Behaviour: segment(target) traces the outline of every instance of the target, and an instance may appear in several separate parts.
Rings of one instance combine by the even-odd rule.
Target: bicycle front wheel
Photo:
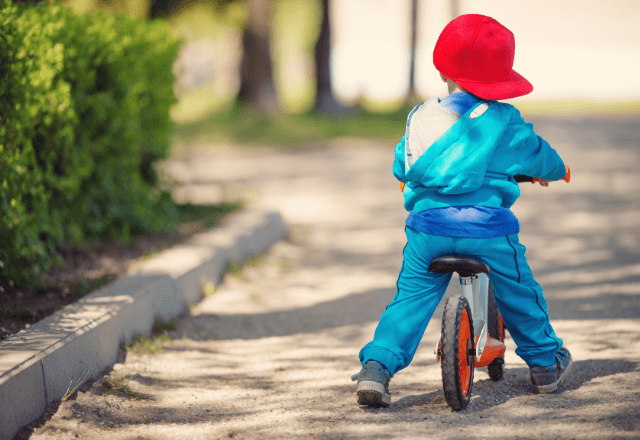
[[[454,295],[447,300],[443,315],[441,341],[441,366],[444,392],[446,401],[451,408],[456,411],[464,409],[470,401],[474,375],[474,358],[473,354],[474,340],[473,321],[469,304],[462,295]]]

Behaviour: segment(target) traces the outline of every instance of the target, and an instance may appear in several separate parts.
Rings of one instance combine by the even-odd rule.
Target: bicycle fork
[[[484,272],[466,277],[460,277],[460,282],[462,290],[462,294],[467,300],[470,306],[473,320],[474,334],[479,336],[476,344],[475,351],[476,362],[479,362],[487,342],[487,326],[488,318],[487,314],[488,308],[488,286],[489,281],[488,277]]]
[[[476,357],[476,362],[480,362],[488,338],[488,297],[489,279],[485,272],[468,276],[459,276],[463,297],[468,301],[471,311],[474,330],[477,340],[472,354]],[[438,362],[440,359],[440,353],[441,341],[438,340],[437,346],[434,352],[437,356]]]

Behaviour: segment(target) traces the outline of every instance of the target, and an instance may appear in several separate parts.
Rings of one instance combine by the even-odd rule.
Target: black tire
[[[449,406],[455,411],[463,410],[470,401],[473,384],[475,357],[469,352],[474,346],[475,339],[473,329],[473,322],[470,307],[466,299],[460,295],[454,295],[448,299],[445,305],[442,323],[441,346],[441,366],[445,398]],[[460,340],[461,333],[463,334],[463,338],[467,340],[466,345],[461,347]],[[467,338],[464,338],[466,332]]]
[[[493,338],[504,342],[504,326],[501,330],[501,321],[500,316],[495,299],[491,283],[489,283],[488,296],[488,335]],[[504,358],[500,357],[493,360],[487,367],[488,373],[491,380],[496,381],[500,380],[503,376],[504,368]]]

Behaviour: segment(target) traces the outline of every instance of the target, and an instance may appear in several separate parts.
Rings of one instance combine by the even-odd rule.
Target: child
[[[496,101],[529,94],[533,88],[527,80],[512,69],[515,47],[513,33],[488,16],[471,14],[460,16],[449,23],[440,35],[434,50],[434,63],[450,93],[444,100],[432,98],[412,110],[407,119],[406,132],[395,150],[394,175],[406,185],[404,189],[405,207],[409,212],[405,228],[407,240],[395,296],[381,317],[372,341],[360,351],[359,357],[363,367],[357,377],[358,404],[376,407],[390,405],[389,381],[395,373],[409,365],[430,319],[443,296],[451,276],[427,271],[432,260],[444,254],[458,254],[479,258],[491,268],[490,280],[495,288],[495,298],[505,324],[518,347],[516,352],[529,366],[534,392],[551,393],[572,369],[572,356],[552,330],[542,289],[534,279],[525,258],[525,248],[518,240],[519,222],[509,208],[521,194],[513,175],[522,174],[541,178],[541,184],[562,179],[566,172],[565,165],[554,149],[534,132],[532,124],[525,123],[517,109],[510,105]]]

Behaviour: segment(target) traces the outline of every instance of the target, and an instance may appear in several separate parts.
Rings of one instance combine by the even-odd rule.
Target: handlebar
[[[536,177],[527,176],[523,175],[515,175],[513,176],[517,183],[525,182],[529,182],[534,183],[538,182],[540,179]],[[562,180],[568,183],[570,182],[570,169],[568,165],[565,165],[566,170],[566,174],[565,175],[561,180]]]
[[[522,175],[515,175],[513,176],[517,183],[526,182],[536,183],[540,180],[539,178],[530,176]],[[570,182],[570,169],[568,165],[565,165],[566,169],[566,173],[562,180],[568,183]],[[400,190],[403,191],[405,186],[405,182],[400,182]]]

